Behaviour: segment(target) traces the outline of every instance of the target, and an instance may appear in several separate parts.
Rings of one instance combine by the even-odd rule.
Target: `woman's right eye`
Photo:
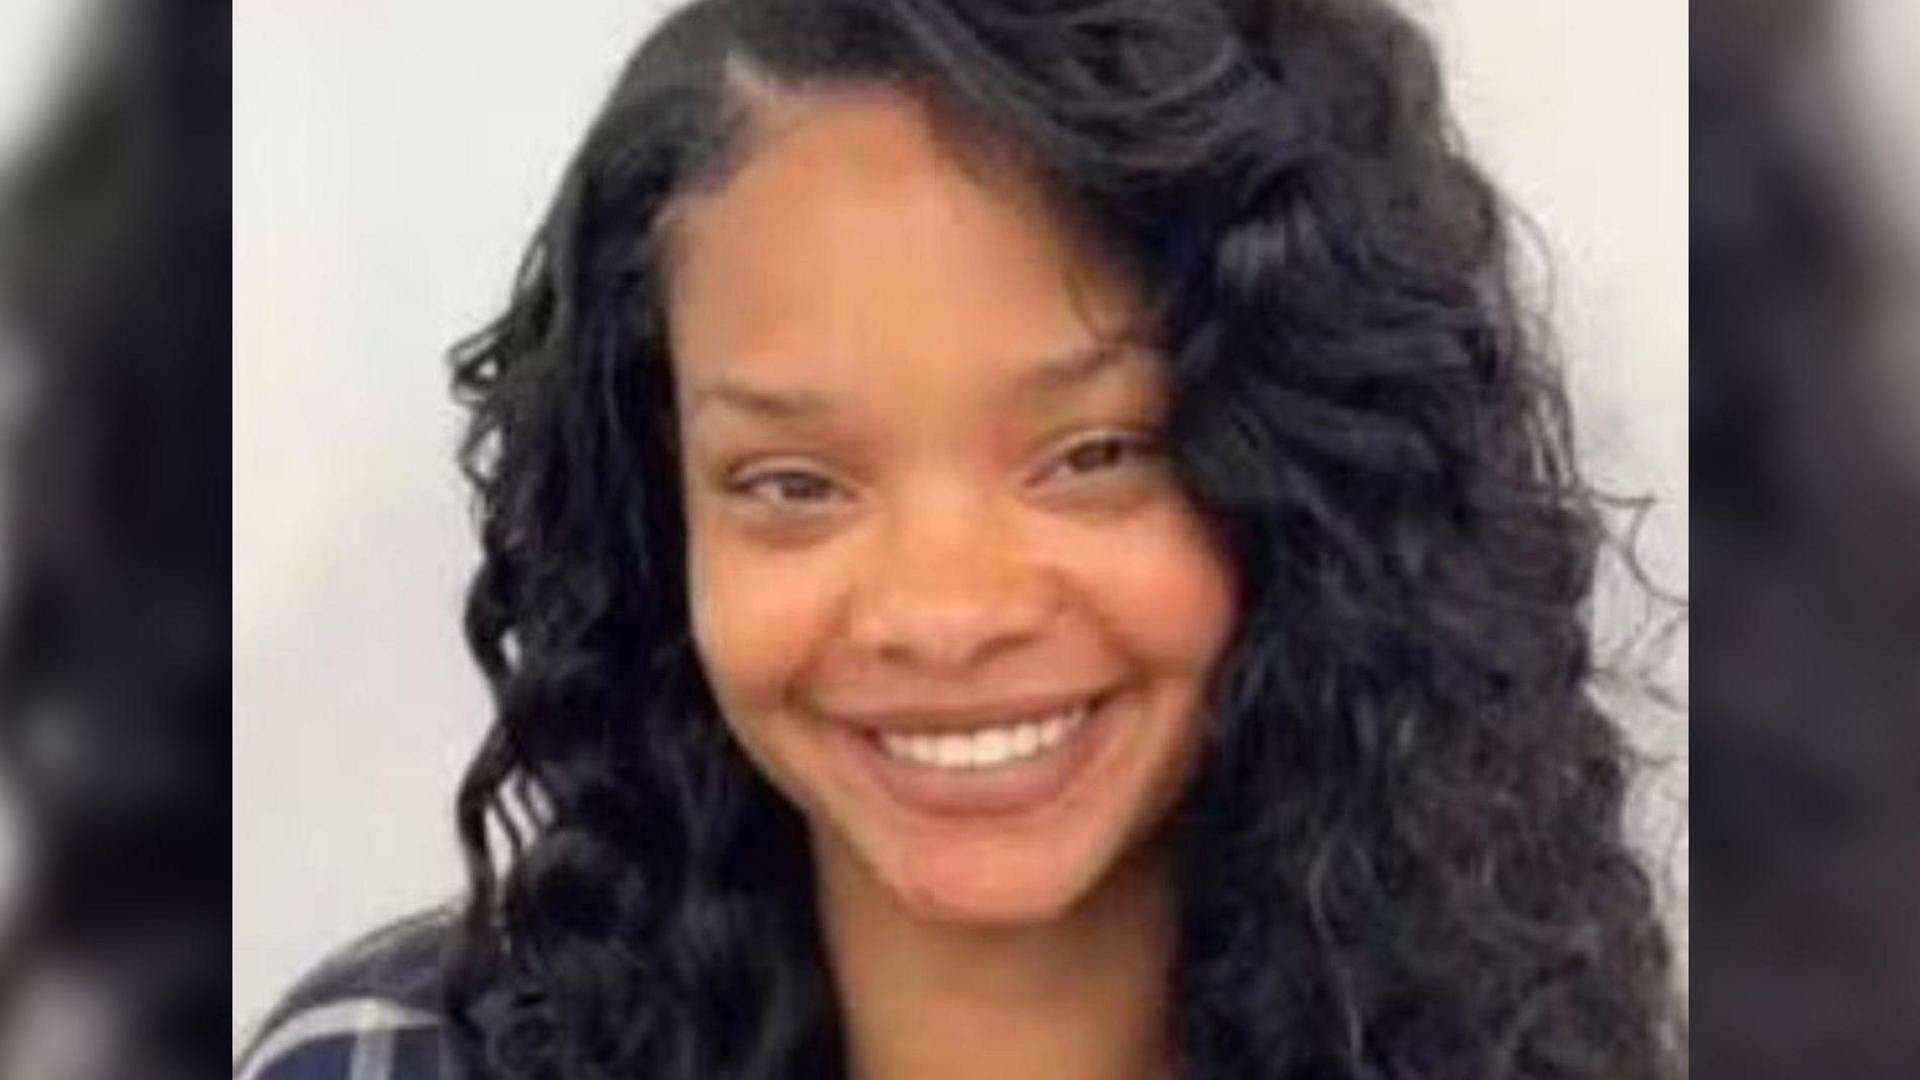
[[[790,468],[760,470],[728,481],[725,489],[730,496],[750,500],[776,510],[796,509],[810,511],[835,502],[845,495],[835,481],[817,472]]]

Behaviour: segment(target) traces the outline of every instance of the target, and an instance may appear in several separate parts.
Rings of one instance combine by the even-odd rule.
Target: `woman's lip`
[[[1086,716],[1059,743],[1035,756],[991,767],[943,769],[903,760],[887,752],[872,732],[839,727],[836,731],[855,759],[856,766],[871,775],[891,798],[923,814],[947,818],[1017,814],[1043,807],[1063,795],[1111,735],[1110,704],[1118,694],[1111,692],[1094,698]]]

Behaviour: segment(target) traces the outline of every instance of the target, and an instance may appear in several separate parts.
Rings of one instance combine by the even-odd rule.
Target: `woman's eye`
[[[1148,436],[1112,433],[1086,439],[1066,450],[1048,472],[1070,480],[1097,476],[1141,462],[1157,455],[1158,443]]]
[[[777,469],[752,474],[730,481],[727,486],[728,493],[767,504],[776,508],[810,508],[830,502],[840,494],[838,486],[833,480],[814,472],[791,469]]]

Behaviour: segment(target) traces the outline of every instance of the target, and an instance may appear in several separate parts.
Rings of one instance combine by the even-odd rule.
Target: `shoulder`
[[[302,1009],[262,1032],[236,1069],[237,1080],[454,1080],[453,1059],[443,1026],[436,1015],[375,998],[344,999]]]
[[[453,914],[445,909],[414,916],[370,934],[332,956],[299,982],[265,1018],[239,1058],[234,1072],[237,1080],[454,1080],[453,1061],[439,1007],[441,975],[453,928]]]

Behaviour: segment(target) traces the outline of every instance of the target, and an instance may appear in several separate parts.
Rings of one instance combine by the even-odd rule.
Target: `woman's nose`
[[[893,523],[862,573],[862,585],[854,600],[849,630],[855,645],[873,659],[946,672],[963,671],[1042,635],[1058,603],[1058,587],[1047,569],[1027,557],[1003,520],[977,506],[950,501],[945,508],[922,505]]]

